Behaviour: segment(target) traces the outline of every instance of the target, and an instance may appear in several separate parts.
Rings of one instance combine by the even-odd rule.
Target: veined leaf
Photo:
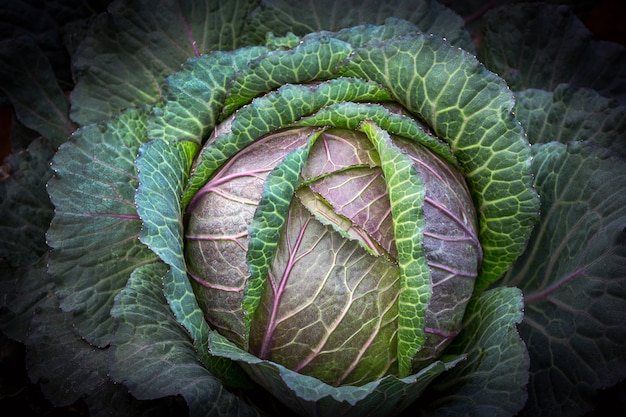
[[[570,141],[588,141],[611,150],[616,155],[626,159],[626,142],[623,135],[626,130],[626,105],[620,105],[613,100],[603,97],[593,90],[577,88],[567,84],[560,84],[552,91],[547,91],[536,89],[528,89],[516,93],[516,114],[527,133],[529,140],[532,144],[555,142],[566,143]]]
[[[502,283],[519,286],[525,294],[525,316],[520,332],[529,345],[531,359],[529,397],[525,415],[544,416],[559,414],[579,415],[588,410],[595,390],[617,383],[626,372],[623,350],[625,337],[626,302],[624,265],[626,260],[626,194],[618,192],[626,182],[626,164],[603,149],[584,142],[573,142],[568,144],[554,143],[533,145],[535,180],[536,186],[542,197],[541,221],[531,238],[528,249]]]
[[[3,241],[0,250],[0,260],[13,267],[26,266],[34,263],[44,254],[47,248],[45,238],[45,234],[53,215],[54,208],[50,202],[46,191],[45,184],[52,174],[48,164],[54,154],[54,148],[44,140],[34,140],[27,149],[10,155],[4,162],[8,166],[9,174],[8,178],[0,180],[0,210],[3,214],[0,218],[0,232]]]
[[[139,239],[144,243],[166,263],[172,267],[164,277],[164,291],[170,307],[178,320],[189,332],[198,351],[199,358],[210,368],[212,360],[207,351],[207,337],[209,328],[198,305],[187,275],[185,261],[183,255],[183,223],[180,202],[183,190],[188,177],[194,155],[198,152],[198,145],[189,141],[168,142],[160,140],[155,140],[144,144],[141,148],[136,162],[139,173],[140,184],[136,194],[138,213],[144,223]]]
[[[347,239],[334,228],[323,224],[302,204],[303,188],[298,190],[289,210],[281,236],[250,331],[250,352],[262,359],[273,361],[301,374],[313,376],[331,385],[360,385],[397,372],[397,330],[399,277],[398,266],[385,257],[373,255],[363,249],[360,243],[352,239]]]
[[[162,280],[168,269],[168,265],[159,262],[137,268],[132,274],[127,285],[118,295],[112,314],[118,321],[111,353],[112,363],[111,376],[115,381],[124,383],[136,398],[144,399],[181,395],[188,404],[190,416],[259,416],[258,412],[223,388],[220,381],[213,376],[198,359],[198,355],[194,345],[187,334],[172,315],[162,291]],[[230,362],[219,359],[221,364],[231,364],[231,369],[239,379],[238,383],[243,383],[246,376]],[[163,362],[168,363],[166,367],[162,366]]]
[[[392,144],[388,134],[373,123],[365,121],[360,128],[375,145],[378,151],[390,201],[396,246],[398,253],[398,262],[400,270],[400,286],[398,304],[398,348],[399,376],[403,377],[410,374],[412,357],[421,349],[425,339],[424,331],[426,310],[430,300],[432,289],[430,272],[422,246],[424,223],[422,207],[424,200],[424,186],[409,157]]]
[[[310,136],[307,147],[292,151],[274,168],[265,181],[262,197],[257,207],[250,227],[248,249],[246,253],[250,274],[245,290],[242,305],[245,312],[245,348],[248,349],[250,327],[260,300],[261,295],[267,283],[269,270],[273,260],[281,233],[285,225],[288,211],[300,178],[301,172],[308,155],[310,147],[322,131],[317,131]]]
[[[455,165],[457,161],[447,144],[431,134],[428,127],[419,123],[416,119],[396,113],[380,104],[347,102],[343,101],[326,106],[314,114],[298,120],[294,125],[299,126],[330,126],[356,130],[363,121],[370,120],[374,122],[383,129],[391,134],[413,140],[431,150],[443,159]]]
[[[211,138],[198,157],[183,198],[183,206],[187,206],[193,197],[215,171],[237,153],[264,135],[292,123],[301,117],[332,103],[340,101],[383,101],[389,98],[388,92],[375,83],[351,78],[340,78],[312,85],[286,85],[273,92],[258,98],[235,114],[230,127]]]
[[[483,416],[483,415],[507,417],[515,414],[524,406],[527,397],[526,386],[528,379],[529,359],[525,344],[520,337],[517,328],[523,317],[524,306],[521,291],[516,288],[503,288],[490,289],[482,293],[468,304],[463,330],[455,339],[445,352],[449,354],[466,354],[466,359],[431,385],[425,393],[423,398],[433,399],[422,406],[424,414],[436,417],[467,415]]]
[[[246,17],[258,4],[259,0],[156,0],[130,0],[112,2],[107,13],[101,15],[94,21],[86,38],[81,44],[73,60],[75,75],[78,81],[72,93],[72,119],[82,125],[111,117],[123,109],[158,102],[161,93],[160,88],[165,77],[176,72],[186,59],[216,50],[229,50],[241,46],[241,35],[245,30]]]
[[[400,379],[394,376],[388,376],[361,386],[348,386],[334,387],[314,378],[296,373],[276,363],[262,360],[240,349],[216,332],[210,332],[210,344],[211,354],[237,361],[252,377],[266,382],[266,388],[299,415],[309,416],[330,415],[341,417],[373,417],[398,414],[417,398],[434,378],[457,365],[463,358],[462,356],[448,357],[435,362],[413,375]]]
[[[465,174],[479,214],[480,240],[484,255],[483,262],[476,288],[483,289],[509,269],[511,264],[523,251],[538,214],[539,202],[537,194],[532,187],[530,148],[521,127],[512,114],[514,102],[512,94],[501,80],[464,51],[454,48],[443,40],[432,36],[415,36],[396,39],[358,49],[345,64],[340,74],[367,78],[380,83],[390,90],[396,99],[412,112],[425,120],[437,135],[448,142]]]
[[[626,98],[626,48],[622,45],[610,42],[593,40],[591,32],[567,5],[530,3],[521,3],[495,8],[484,15],[485,33],[478,57],[487,67],[504,78],[514,91],[530,88],[539,88],[551,91],[563,82],[578,87],[592,88],[603,95],[618,98],[623,102]]]
[[[423,0],[394,0],[382,2],[374,0],[353,0],[338,2],[331,0],[322,0],[304,3],[285,0],[264,1],[258,12],[253,17],[248,31],[245,36],[253,43],[261,43],[268,31],[281,36],[291,32],[301,36],[310,33],[320,31],[333,31],[365,24],[380,25],[389,22],[390,30],[395,31],[396,21],[387,22],[388,18],[404,19],[414,24],[424,33],[436,33],[449,39],[452,43],[469,51],[474,51],[473,44],[460,16],[438,2]],[[366,36],[371,39],[377,36],[376,29],[369,27],[374,31]]]
[[[352,52],[352,46],[347,43],[323,34],[315,34],[310,37],[306,38],[293,49],[270,51],[264,55],[250,62],[234,82],[230,90],[223,112],[228,115],[260,94],[270,91],[282,85],[290,83],[300,83],[315,80],[323,80],[331,78],[339,64]]]
[[[217,120],[220,116],[227,95],[228,85],[235,76],[236,72],[244,68],[249,61],[256,58],[267,50],[263,47],[249,47],[230,52],[215,52],[205,55],[188,59],[179,71],[167,78],[162,88],[163,102],[153,109],[153,113],[149,121],[148,132],[150,138],[172,141],[183,139],[192,140],[200,145],[215,126]]]
[[[75,128],[69,117],[69,103],[64,93],[58,84],[51,66],[46,56],[32,41],[8,41],[0,42],[0,90],[8,96],[19,120],[27,127],[36,131],[52,143],[55,148],[67,140]]]
[[[79,332],[92,343],[102,347],[108,345],[113,331],[113,321],[109,314],[115,296],[124,286],[130,274],[137,266],[154,261],[156,255],[138,240],[142,226],[135,204],[135,191],[138,185],[137,171],[134,164],[138,149],[146,139],[146,126],[149,109],[131,109],[108,121],[87,126],[78,130],[69,142],[63,144],[52,161],[52,168],[55,174],[48,184],[48,192],[56,210],[47,236],[48,244],[52,248],[49,270],[57,282],[62,309],[73,312]]]

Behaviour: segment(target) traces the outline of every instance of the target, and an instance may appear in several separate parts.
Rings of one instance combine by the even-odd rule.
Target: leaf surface
[[[455,366],[461,358],[455,357],[435,362],[418,373],[402,379],[392,376],[386,377],[362,386],[348,386],[334,387],[324,383],[317,379],[296,373],[278,364],[260,359],[238,348],[216,332],[210,332],[210,349],[213,354],[231,359],[239,363],[253,378],[264,382],[267,389],[277,397],[282,399],[287,406],[300,415],[308,416],[331,415],[341,417],[379,417],[397,414],[413,402],[436,376]]]
[[[50,202],[45,188],[45,184],[52,174],[48,164],[54,153],[54,148],[42,138],[32,142],[28,148],[7,157],[4,162],[8,171],[8,177],[0,181],[0,210],[3,214],[0,218],[0,233],[2,237],[2,244],[0,248],[0,258],[2,262],[11,267],[26,266],[35,262],[44,254],[47,248],[45,238],[45,234],[53,215],[54,208]]]
[[[157,102],[161,94],[160,86],[167,76],[178,71],[181,64],[191,57],[198,56],[213,50],[229,50],[241,46],[239,40],[244,28],[245,18],[259,2],[254,0],[195,1],[191,0],[174,1],[170,0],[131,0],[113,2],[109,8],[108,13],[100,15],[91,26],[89,34],[78,50],[73,60],[74,70],[77,77],[77,84],[72,94],[71,118],[81,125],[109,118],[123,109]]]
[[[156,255],[138,240],[142,225],[135,206],[135,192],[138,182],[135,160],[139,147],[146,139],[147,109],[132,109],[109,121],[90,125],[80,129],[62,146],[53,159],[52,168],[55,174],[48,184],[48,192],[56,210],[47,237],[48,243],[52,250],[49,269],[56,281],[61,299],[61,306],[64,310],[73,312],[79,332],[92,343],[102,347],[109,344],[113,328],[113,321],[109,314],[115,296],[124,286],[132,270],[141,264],[152,262]]]
[[[626,142],[623,137],[626,130],[626,106],[619,104],[613,100],[603,97],[593,90],[576,88],[566,84],[560,84],[552,92],[536,89],[528,89],[516,93],[516,114],[527,133],[529,140],[532,144],[553,142],[589,141],[609,149],[616,155],[626,159]]]
[[[624,264],[626,260],[626,195],[623,191],[626,183],[626,166],[623,160],[614,158],[605,150],[584,142],[574,142],[566,144],[554,143],[533,145],[536,186],[542,197],[542,211],[541,220],[530,241],[528,250],[515,265],[503,284],[519,286],[525,293],[525,317],[520,332],[529,345],[532,375],[529,386],[529,400],[524,415],[542,416],[555,415],[580,415],[589,409],[596,390],[615,384],[626,375],[626,360],[624,354],[626,303]]]
[[[270,278],[268,274],[275,255],[281,233],[285,225],[288,211],[300,178],[300,174],[308,155],[309,146],[290,152],[270,173],[265,181],[262,197],[256,209],[252,222],[249,227],[249,241],[246,257],[250,272],[250,277],[247,282],[242,303],[245,313],[245,323],[246,349],[248,346],[249,330],[259,304],[261,295]],[[317,132],[311,136],[310,142],[314,142]]]
[[[524,249],[539,209],[539,200],[533,188],[530,168],[531,154],[524,132],[512,113],[514,98],[502,80],[479,64],[473,57],[435,37],[416,36],[395,39],[382,44],[369,45],[357,50],[339,73],[370,79],[390,89],[396,99],[413,113],[423,118],[438,136],[447,141],[465,174],[479,214],[480,238],[484,256],[477,287],[482,289],[505,273]]]
[[[625,98],[626,84],[626,47],[615,43],[592,40],[592,34],[578,17],[565,5],[551,5],[536,3],[526,3],[499,7],[488,12],[484,17],[486,28],[485,35],[477,58],[489,68],[502,76],[514,91],[530,88],[553,90],[559,83],[568,83],[574,86],[594,89],[603,95],[619,98],[623,102]]]
[[[463,415],[480,416],[513,416],[523,407],[527,397],[526,390],[529,362],[528,353],[516,327],[522,322],[524,306],[521,291],[516,288],[501,287],[485,291],[468,303],[463,330],[445,352],[449,354],[462,353],[468,357],[453,369],[433,382],[424,395],[425,399],[432,399],[424,408],[425,414],[438,417]]]
[[[190,416],[258,416],[257,412],[231,393],[224,390],[220,382],[200,362],[193,343],[186,331],[181,327],[169,309],[162,288],[163,277],[169,267],[161,262],[143,266],[134,271],[126,287],[118,294],[112,313],[118,323],[111,352],[112,364],[111,377],[118,382],[123,382],[134,396],[142,400],[178,395],[182,396],[188,404]]]
[[[284,0],[270,0],[262,3],[260,9],[252,18],[250,29],[246,35],[255,43],[265,40],[265,32],[272,32],[277,35],[284,35],[290,32],[300,35],[324,30],[335,31],[364,24],[381,25],[389,18],[393,17],[406,20],[414,24],[424,33],[435,33],[448,39],[453,43],[471,52],[474,48],[468,33],[464,29],[462,19],[449,9],[437,2],[428,1],[396,0],[382,2],[371,0],[352,0],[340,3],[330,0],[303,3]]]
[[[29,128],[36,131],[50,141],[55,148],[67,140],[75,128],[69,117],[69,104],[68,100],[58,83],[51,65],[46,56],[31,39],[23,40],[12,40],[0,41],[0,88],[9,98],[19,120]]]
[[[412,357],[423,347],[425,339],[424,329],[426,312],[432,293],[431,275],[422,246],[424,223],[423,207],[425,191],[421,178],[416,171],[410,158],[393,144],[388,134],[373,123],[365,121],[359,129],[364,132],[376,147],[381,160],[381,166],[387,187],[391,209],[394,231],[394,237],[398,255],[398,264],[400,271],[400,285],[398,303],[398,346],[399,376],[404,377],[410,374]]]
[[[183,205],[186,206],[196,193],[208,180],[214,172],[236,154],[264,135],[293,123],[297,119],[334,102],[343,101],[375,101],[384,100],[389,97],[388,92],[375,83],[351,78],[339,78],[316,84],[308,85],[287,84],[274,91],[256,99],[249,105],[244,107],[235,114],[230,126],[224,129],[208,142],[198,157],[183,198]]]
[[[183,189],[188,177],[194,155],[198,152],[198,145],[189,141],[168,142],[160,140],[154,140],[143,145],[140,149],[136,164],[139,172],[139,185],[136,195],[139,215],[144,224],[140,234],[140,240],[145,244],[167,264],[172,267],[164,278],[164,290],[168,303],[176,318],[190,333],[202,361],[210,366],[211,360],[207,351],[207,344],[208,325],[198,304],[188,278],[183,253],[183,223],[180,202]]]

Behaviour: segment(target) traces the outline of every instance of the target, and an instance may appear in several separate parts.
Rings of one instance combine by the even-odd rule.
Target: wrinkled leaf
[[[524,306],[521,292],[516,288],[497,288],[486,291],[472,300],[467,308],[465,327],[445,352],[449,354],[462,353],[468,357],[456,367],[433,382],[424,395],[424,398],[431,399],[425,407],[426,415],[437,417],[466,415],[473,416],[513,416],[523,407],[527,397],[526,390],[529,362],[528,353],[517,329],[522,319]]]
[[[48,164],[54,153],[54,149],[46,140],[40,139],[33,142],[27,149],[9,156],[5,161],[8,171],[8,178],[0,180],[0,210],[3,214],[0,218],[0,234],[2,238],[2,244],[0,248],[0,260],[11,266],[26,266],[33,263],[46,252],[46,245],[45,234],[53,215],[53,207],[47,196],[45,184],[52,174]]]
[[[425,314],[433,291],[430,272],[422,246],[424,223],[424,217],[422,208],[424,200],[424,185],[410,158],[393,144],[388,134],[371,122],[364,122],[360,128],[374,144],[380,157],[391,208],[395,243],[398,253],[398,264],[400,271],[400,285],[398,303],[398,347],[399,377],[410,375],[412,357],[420,350],[424,343]]]
[[[281,233],[286,223],[287,215],[299,181],[301,172],[308,155],[309,147],[293,150],[270,172],[264,183],[264,190],[252,221],[249,227],[249,241],[246,256],[250,272],[250,277],[247,282],[242,303],[245,319],[246,349],[248,345],[251,322],[255,319],[255,314],[260,301],[261,294],[272,278],[268,274],[275,255]],[[315,141],[315,133],[309,142]],[[271,328],[265,331],[271,334]]]
[[[447,38],[453,43],[469,51],[473,51],[473,45],[468,33],[464,30],[462,18],[437,2],[431,1],[395,0],[382,2],[370,0],[362,1],[337,2],[333,0],[325,0],[305,3],[282,0],[263,1],[259,11],[253,17],[249,32],[245,35],[255,43],[261,42],[265,37],[265,32],[272,32],[277,35],[284,35],[290,32],[301,35],[322,30],[335,31],[367,23],[378,25],[383,24],[387,18],[394,17],[406,20],[414,24],[425,33],[436,33]]]
[[[184,329],[180,326],[168,307],[162,288],[162,279],[168,268],[161,262],[140,267],[133,272],[127,286],[118,294],[112,313],[118,323],[111,351],[112,366],[111,375],[114,380],[124,383],[135,397],[142,400],[179,395],[183,396],[188,405],[191,416],[258,416],[257,412],[244,403],[234,395],[224,390],[220,381],[210,374],[199,360],[194,344]]]
[[[552,91],[559,83],[568,83],[574,86],[594,89],[603,95],[626,99],[626,47],[615,43],[592,40],[592,34],[583,23],[567,6],[536,3],[526,3],[504,6],[492,10],[484,16],[486,31],[477,57],[490,69],[505,79],[511,88],[516,91],[528,88],[538,88]]]
[[[565,144],[555,143],[533,146],[535,181],[542,198],[541,225],[535,230],[526,253],[522,256],[506,279],[504,284],[520,286],[525,296],[525,316],[520,332],[529,345],[531,377],[529,387],[529,400],[524,415],[540,416],[559,415],[580,415],[588,410],[596,390],[616,383],[626,372],[624,345],[626,338],[626,276],[623,269],[626,264],[626,194],[620,192],[626,183],[626,163],[613,157],[607,151],[583,142]]]
[[[447,141],[465,174],[480,217],[480,240],[484,254],[483,265],[476,286],[483,289],[509,269],[510,263],[522,253],[538,212],[539,200],[532,186],[530,149],[521,127],[512,114],[514,102],[512,94],[501,80],[464,51],[452,47],[441,39],[430,36],[417,36],[392,40],[381,45],[371,45],[358,49],[347,62],[341,72],[351,76],[363,77],[374,80],[389,89],[398,101],[415,114],[423,118],[439,137]]]
[[[90,125],[80,129],[62,146],[53,159],[52,167],[55,174],[48,184],[48,192],[56,210],[51,226],[47,234],[48,243],[52,249],[49,271],[57,282],[62,309],[73,312],[78,331],[91,342],[100,346],[108,345],[112,334],[113,322],[109,314],[115,296],[124,286],[132,270],[141,264],[152,262],[157,256],[138,240],[142,225],[135,206],[135,192],[138,182],[135,160],[139,147],[146,139],[145,133],[147,118],[147,111],[140,109],[128,111],[109,121]]]
[[[620,105],[614,101],[603,97],[593,90],[585,89],[578,89],[566,84],[560,84],[552,92],[536,89],[530,89],[521,91],[516,94],[516,114],[527,133],[530,142],[534,144],[538,143],[580,141],[589,141],[609,149],[616,155],[626,159],[626,141],[624,137],[626,130],[626,106]]]
[[[0,88],[9,98],[19,120],[27,127],[36,131],[50,141],[55,148],[66,141],[75,128],[69,117],[69,102],[59,85],[48,59],[31,39],[7,41],[0,42]]]
[[[264,382],[265,387],[275,396],[280,399],[290,408],[300,415],[308,416],[329,415],[340,417],[379,417],[397,414],[413,402],[436,376],[454,367],[463,357],[450,357],[435,362],[418,373],[402,379],[392,376],[385,377],[362,386],[348,386],[334,387],[326,384],[315,378],[298,374],[278,364],[260,359],[238,348],[216,332],[210,332],[210,349],[213,354],[231,359],[239,363],[253,378]]]
[[[123,109],[156,102],[161,96],[160,86],[165,77],[179,70],[180,65],[188,58],[206,53],[213,50],[227,50],[241,46],[239,38],[244,29],[245,19],[258,2],[254,0],[223,1],[205,0],[198,1],[190,0],[171,1],[167,0],[131,0],[113,2],[109,8],[109,13],[100,15],[90,27],[90,32],[72,60],[78,83],[72,93],[72,119],[81,125],[109,118]]]

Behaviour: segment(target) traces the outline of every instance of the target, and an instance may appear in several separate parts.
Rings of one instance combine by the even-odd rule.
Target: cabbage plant
[[[626,243],[624,48],[616,44],[594,40],[568,7],[526,3],[495,8],[472,22],[434,1],[359,2],[116,0],[101,14],[69,1],[49,10],[49,27],[64,21],[63,37],[44,44],[26,22],[6,22],[14,36],[2,43],[2,90],[15,111],[12,144],[0,189],[2,214],[2,330],[9,338],[25,343],[28,376],[56,407],[83,403],[91,414],[250,416],[538,415],[581,416],[626,375],[625,287]],[[4,6],[11,17],[27,16],[34,1]],[[469,17],[468,4],[447,4]]]

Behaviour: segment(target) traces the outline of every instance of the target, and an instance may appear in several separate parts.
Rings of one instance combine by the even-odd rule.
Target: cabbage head
[[[40,134],[22,155],[7,159],[21,168],[2,183],[3,209],[16,206],[18,191],[32,186],[41,194],[21,204],[29,209],[10,230],[15,241],[5,251],[3,332],[27,345],[30,378],[41,383],[47,397],[58,407],[82,400],[94,415],[123,400],[119,415],[187,413],[196,416],[251,416],[274,415],[382,417],[398,415],[570,415],[589,406],[596,391],[626,377],[624,265],[626,237],[624,131],[621,85],[593,65],[567,73],[573,59],[585,62],[624,54],[616,45],[577,38],[559,78],[532,65],[556,58],[551,43],[528,52],[531,28],[546,27],[545,39],[573,38],[556,30],[566,27],[579,35],[581,21],[566,7],[527,4],[492,9],[472,27],[450,9],[432,1],[359,2],[115,0],[87,25],[77,18],[70,27],[82,42],[71,45],[70,105],[58,86],[27,87],[0,84],[13,104],[20,123]],[[48,61],[36,45],[21,39],[23,70],[29,59]],[[31,114],[27,97],[44,95]],[[33,230],[25,219],[34,213],[42,226]]]

